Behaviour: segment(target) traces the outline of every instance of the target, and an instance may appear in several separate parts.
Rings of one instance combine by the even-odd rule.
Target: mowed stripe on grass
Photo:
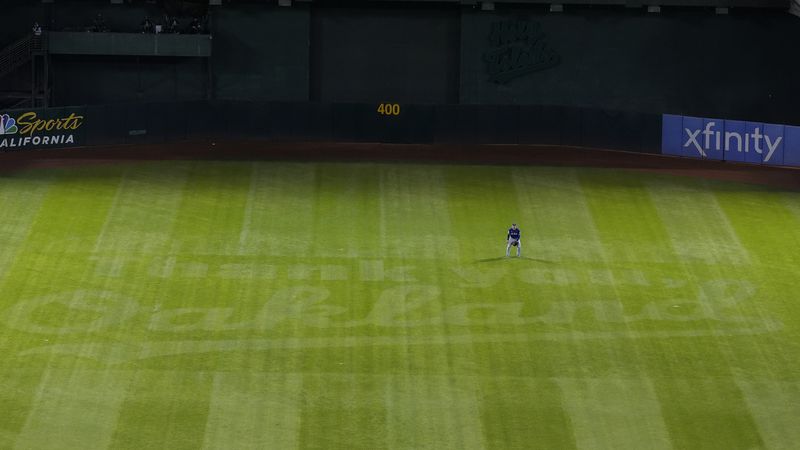
[[[649,190],[661,220],[670,236],[674,251],[686,261],[704,262],[710,264],[721,264],[742,265],[750,263],[750,254],[740,242],[725,213],[721,208],[714,194],[702,181],[690,180],[682,184],[673,183],[663,178],[648,179]]]
[[[301,230],[307,230],[314,222],[314,204],[311,200],[316,189],[316,166],[311,164],[272,164],[253,161],[251,165],[250,184],[244,218],[239,236],[239,253],[246,255],[262,255],[290,257],[307,254],[314,240]]]
[[[663,419],[659,402],[651,382],[647,379],[572,379],[564,378],[556,380],[563,396],[565,407],[570,417],[578,448],[612,449],[629,448],[667,449],[672,448],[668,431]]]
[[[517,168],[512,171],[515,196],[508,200],[515,199],[521,211],[520,227],[524,225],[527,231],[526,235],[535,238],[522,241],[531,246],[531,250],[545,259],[553,261],[589,261],[602,262],[606,260],[606,255],[596,229],[583,189],[578,180],[575,170],[567,169],[521,169]]]
[[[295,449],[298,445],[300,422],[300,410],[304,402],[302,374],[246,373],[221,372],[215,375],[208,419],[205,430],[204,448],[212,449],[225,448],[250,448]]]
[[[799,364],[800,306],[790,300],[798,267],[797,194],[712,182],[600,169],[419,165],[239,162],[162,162],[33,172],[1,180],[0,213],[7,246],[0,255],[0,267],[6,269],[0,292],[1,401],[9,407],[0,420],[0,446],[23,448],[492,448],[790,448],[797,440]],[[522,226],[525,258],[503,259],[505,231],[513,220]]]
[[[16,177],[0,179],[0,228],[0,270],[0,281],[4,275],[7,269],[14,261],[19,247],[23,244],[29,233],[31,225],[35,219],[45,195],[52,182],[52,178],[44,175],[40,177]]]
[[[120,410],[132,373],[125,371],[80,370],[47,369],[41,381],[26,422],[15,442],[15,448],[20,449],[72,448],[95,449],[104,449],[109,447],[117,425]]]
[[[800,429],[797,425],[797,421],[800,416],[800,383],[793,381],[769,380],[749,381],[745,379],[737,379],[737,385],[744,395],[745,400],[757,424],[760,436],[767,447],[778,449],[788,449],[794,447],[800,440]]]

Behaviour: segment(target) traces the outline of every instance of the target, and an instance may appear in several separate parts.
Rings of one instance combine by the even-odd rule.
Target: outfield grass
[[[26,171],[0,176],[0,448],[55,448],[430,449],[663,449],[799,448],[800,425],[800,194],[760,187],[614,170],[532,167],[218,162],[164,162]],[[523,258],[503,258],[505,230],[513,220],[522,227]]]

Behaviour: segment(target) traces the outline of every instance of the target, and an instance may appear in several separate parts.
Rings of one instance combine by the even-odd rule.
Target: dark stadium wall
[[[190,58],[151,58],[88,56],[52,56],[53,105],[114,103],[136,101],[159,101],[201,99],[205,98],[207,73],[202,60]],[[112,31],[123,32],[138,32],[145,16],[160,20],[162,12],[155,4],[141,3],[118,5],[105,2],[69,2],[59,1],[52,4],[52,22],[49,27],[64,31],[85,31],[92,23],[97,13],[102,14],[107,27]],[[183,25],[188,25],[188,20],[183,18]]]
[[[311,27],[311,99],[317,101],[354,102],[387,102],[433,104],[458,103],[459,10],[456,6],[363,8],[321,6],[312,8]]]
[[[247,100],[308,101],[309,73],[308,67],[309,53],[309,10],[300,3],[290,8],[261,4],[240,4],[214,8],[212,18],[214,91],[217,99]]]
[[[0,0],[0,49],[4,48],[11,43],[31,32],[34,21],[39,23],[44,27],[48,19],[47,7],[38,1],[22,0]]]
[[[800,58],[791,55],[787,43],[800,41],[800,25],[795,17],[780,13],[747,13],[719,16],[707,11],[683,13],[666,10],[663,14],[644,14],[640,10],[584,11],[551,14],[537,9],[490,12],[466,9],[462,16],[460,99],[464,104],[542,104],[591,107],[646,112],[662,112],[777,121],[800,120],[798,80],[800,76]],[[531,24],[535,35],[544,34],[532,58],[522,58],[520,74],[497,59],[515,38],[513,28],[516,21]],[[492,36],[493,27],[506,33],[505,37]],[[510,71],[492,81],[490,73]]]
[[[203,61],[197,58],[142,57],[138,59],[134,57],[65,56],[53,56],[53,97],[55,105],[71,105],[113,103],[137,101],[170,101],[200,99],[205,98],[207,74]]]
[[[215,9],[210,21],[211,32],[214,36],[212,52],[213,92],[214,98],[237,100],[262,100],[305,101],[309,100],[309,11],[300,4],[288,9],[261,4],[239,4]],[[201,99],[206,98],[208,73],[203,60],[190,58],[154,58],[79,56],[53,56],[52,61],[53,105],[113,103],[136,101],[167,101]],[[60,1],[45,7],[34,7],[20,3],[14,7],[15,17],[1,35],[10,42],[29,32],[34,19],[49,23],[46,28],[75,31],[87,30],[97,13],[102,14],[109,30],[124,32],[137,32],[144,17],[159,18],[163,12],[154,4],[143,3],[112,5],[107,2],[68,2]],[[189,18],[182,18],[182,25],[188,25]],[[9,17],[4,14],[0,20],[1,24]]]
[[[456,5],[412,3],[407,6],[370,6],[328,2],[296,3],[290,8],[255,3],[228,3],[211,9],[213,97],[222,100],[299,101],[367,103],[501,105],[542,105],[760,120],[778,123],[800,123],[800,88],[800,59],[794,56],[788,43],[800,41],[800,19],[787,13],[732,10],[730,15],[718,16],[706,10],[678,11],[666,9],[660,14],[646,14],[642,9],[582,9],[570,6],[565,13],[550,14],[541,6],[508,8],[500,4],[494,12]],[[207,92],[207,71],[201,59],[76,57],[53,57],[54,105],[204,99]],[[9,0],[8,14],[0,14],[0,37],[8,41],[28,32],[33,20],[48,21],[50,16],[58,28],[82,30],[101,12],[112,30],[136,31],[143,16],[160,14],[153,4],[143,2],[121,5],[99,2],[69,2],[60,0],[46,7],[37,1]],[[527,54],[513,54],[515,43],[521,39],[535,44]],[[4,79],[9,85],[25,81]]]
[[[334,7],[315,4],[311,10],[310,39],[310,97],[311,101],[424,104],[549,105],[654,113],[675,113],[800,123],[799,93],[796,80],[800,78],[800,58],[791,57],[784,43],[800,41],[800,27],[795,17],[784,13],[744,10],[721,16],[706,10],[679,11],[667,9],[661,14],[647,14],[641,9],[568,8],[566,13],[552,15],[542,6],[512,9],[497,5],[498,12],[455,6],[425,6],[418,3],[407,7]],[[496,73],[505,47],[516,31],[500,36],[491,34],[494,26],[501,32],[519,21],[527,23],[536,41],[530,66],[509,78]]]
[[[21,67],[16,71],[4,76],[0,80],[0,92],[29,92],[30,90],[31,65],[28,63]]]

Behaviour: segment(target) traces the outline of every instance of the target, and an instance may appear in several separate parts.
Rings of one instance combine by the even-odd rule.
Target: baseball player
[[[507,240],[506,257],[510,257],[510,248],[513,246],[517,247],[517,257],[521,257],[521,249],[520,230],[514,222],[508,230],[507,236]]]

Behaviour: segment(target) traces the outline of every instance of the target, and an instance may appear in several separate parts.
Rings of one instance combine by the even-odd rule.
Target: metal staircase
[[[27,36],[20,39],[8,46],[0,52],[0,78],[10,74],[30,61],[32,57],[33,36]]]
[[[47,33],[38,36],[28,35],[0,50],[0,87],[2,87],[2,79],[18,72],[30,66],[29,89],[13,91],[0,89],[0,107],[7,109],[24,106],[36,107],[41,106],[48,107],[49,99],[49,59],[47,51]]]

